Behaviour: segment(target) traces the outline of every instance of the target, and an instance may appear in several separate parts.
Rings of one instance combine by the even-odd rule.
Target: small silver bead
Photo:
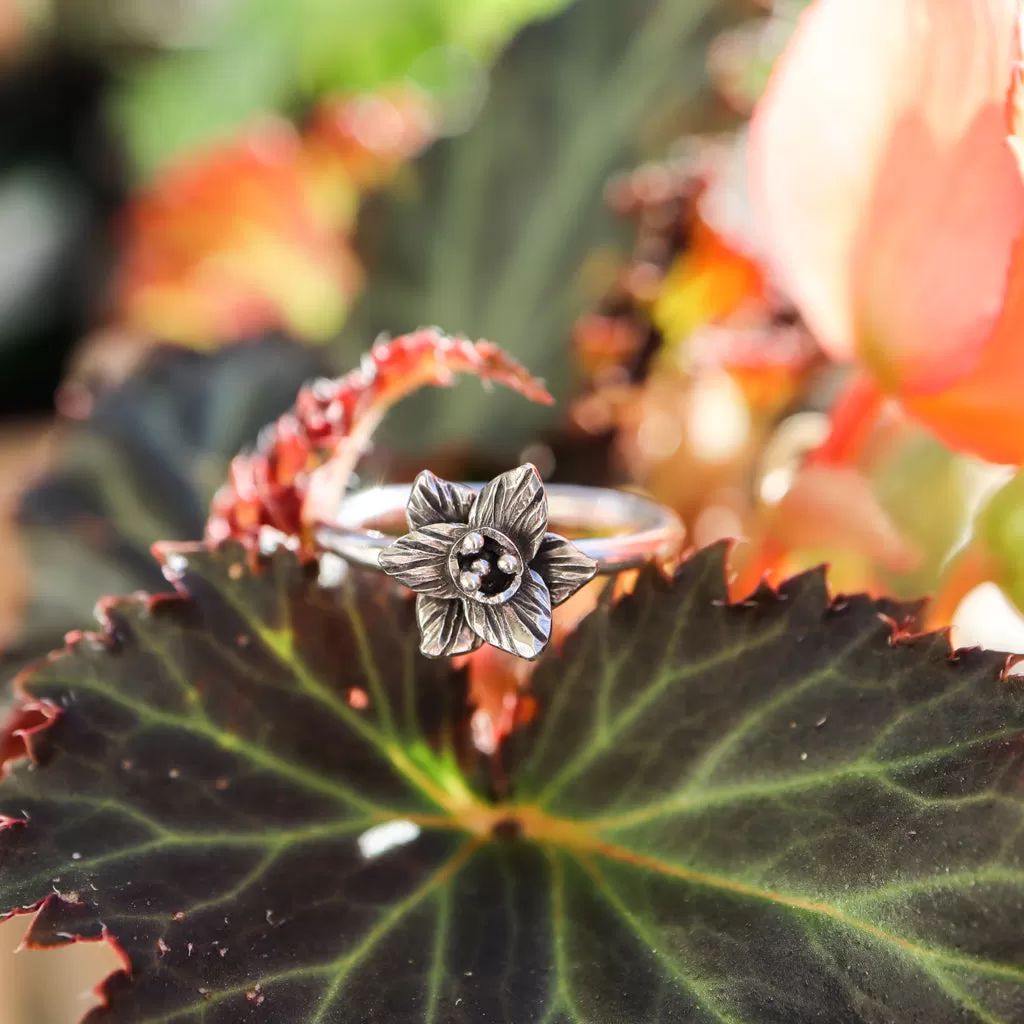
[[[510,552],[505,552],[498,558],[498,568],[503,572],[510,575],[516,574],[520,568],[520,560],[516,555]]]
[[[471,571],[480,575],[481,577],[487,575],[491,572],[492,568],[490,561],[484,558],[478,558],[473,561],[470,566]]]
[[[459,545],[460,551],[464,554],[472,554],[480,551],[484,547],[485,539],[483,535],[477,532],[470,532],[463,537]]]
[[[479,590],[482,581],[480,575],[474,572],[468,571],[460,573],[459,580],[459,585],[462,590],[467,593],[473,593]]]

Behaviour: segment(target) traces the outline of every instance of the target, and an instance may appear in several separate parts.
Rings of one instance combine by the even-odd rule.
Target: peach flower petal
[[[887,387],[935,392],[972,368],[999,312],[1013,242],[1024,226],[1024,185],[1007,141],[1007,103],[1016,49],[1017,0],[819,0],[804,15],[758,107],[751,128],[751,197],[777,271],[821,342],[835,358],[864,357]]]
[[[902,400],[903,407],[953,449],[977,455],[991,462],[1024,465],[1024,242],[1023,238],[1017,245],[1000,319],[973,369],[948,389],[935,394],[905,395]]]

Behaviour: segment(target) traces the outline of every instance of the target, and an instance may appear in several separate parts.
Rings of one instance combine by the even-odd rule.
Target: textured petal
[[[750,126],[751,199],[774,267],[820,340],[837,359],[860,354],[889,387],[935,392],[973,367],[999,310],[1013,241],[1024,224],[1024,184],[1006,141],[1008,96],[1014,59],[1017,0],[819,0],[805,12]]]
[[[458,524],[434,524],[420,530],[414,531],[400,538],[379,554],[379,564],[383,570],[404,585],[419,593],[441,598],[454,598],[458,594],[448,569],[448,556],[452,545],[458,536],[465,532],[465,526]]]
[[[532,464],[527,463],[493,479],[481,491],[470,514],[469,523],[473,526],[490,526],[504,533],[518,545],[526,561],[532,561],[546,532],[548,516],[547,499],[539,473]]]
[[[452,656],[467,653],[479,647],[482,642],[468,625],[460,600],[447,600],[421,594],[416,598],[416,613],[421,635],[420,652],[429,657]]]
[[[441,479],[428,470],[424,470],[415,479],[407,505],[407,519],[410,530],[417,530],[436,523],[466,523],[476,496],[473,489],[463,484],[454,483]]]
[[[1015,255],[1002,315],[976,366],[952,386],[937,394],[904,396],[902,401],[905,409],[956,451],[977,455],[991,462],[1024,465],[1024,240],[1020,241]]]
[[[541,575],[549,590],[552,607],[559,605],[595,576],[598,564],[569,541],[557,534],[548,532],[545,536],[531,567]]]
[[[503,604],[485,604],[471,600],[465,602],[466,616],[473,631],[487,643],[525,659],[532,659],[541,653],[550,638],[551,628],[551,602],[547,586],[536,571],[528,571],[524,576],[520,588],[512,599]]]

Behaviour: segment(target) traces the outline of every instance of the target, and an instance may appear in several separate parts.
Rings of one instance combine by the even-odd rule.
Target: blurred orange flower
[[[259,122],[235,139],[169,169],[135,200],[128,212],[115,294],[115,320],[119,326],[164,340],[205,347],[279,327],[307,341],[325,340],[339,327],[363,277],[349,240],[361,191],[383,181],[399,163],[422,147],[431,137],[425,100],[398,92],[393,95],[328,100],[314,116],[308,137],[302,138],[289,123],[277,119]]]
[[[346,230],[354,226],[360,194],[385,183],[400,166],[413,157],[433,139],[436,129],[434,112],[426,95],[411,87],[401,86],[373,94],[327,98],[315,109],[304,143],[304,176],[318,217],[329,225]]]
[[[651,311],[652,318],[670,344],[688,339],[698,329],[708,324],[721,323],[745,301],[762,297],[764,293],[764,278],[759,263],[718,234],[699,214],[694,217],[689,244],[666,274],[662,290],[654,302]]]
[[[835,359],[859,359],[880,386],[949,445],[1000,462],[1024,463],[1024,348],[1020,336],[1024,328],[1024,182],[1008,140],[1018,45],[1018,0],[819,0],[805,13],[775,72],[751,124],[750,165],[752,199],[773,264],[819,341]]]
[[[197,346],[209,345],[281,326],[304,338],[325,337],[340,323],[348,297],[358,286],[359,270],[353,255],[316,221],[302,183],[300,138],[287,122],[262,122],[231,142],[170,170],[136,200],[128,213],[116,300],[119,320],[144,333]]]

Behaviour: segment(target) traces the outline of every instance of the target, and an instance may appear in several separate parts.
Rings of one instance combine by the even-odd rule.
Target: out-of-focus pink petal
[[[757,109],[751,127],[751,197],[775,267],[825,348],[837,359],[861,354],[888,387],[934,392],[969,370],[977,359],[999,311],[1013,242],[1024,225],[1024,184],[1007,142],[1007,103],[1015,52],[1017,0],[819,0],[805,13]]]
[[[922,552],[913,540],[902,535],[880,503],[868,479],[858,471],[849,467],[811,466],[802,470],[775,510],[773,537],[788,550],[826,548],[856,552],[893,571],[902,572],[917,568]]]
[[[1024,465],[1024,242],[1023,238],[1017,245],[1000,318],[974,367],[950,387],[936,394],[903,395],[902,402],[905,409],[954,449],[975,454],[994,463]]]
[[[936,392],[971,370],[989,337],[1001,307],[1013,242],[1024,226],[1024,181],[1006,138],[1004,111],[994,104],[982,112],[953,149],[941,150],[924,122],[911,114],[899,129],[858,241],[853,272],[855,327],[862,359],[877,372],[882,381],[904,392]]]

